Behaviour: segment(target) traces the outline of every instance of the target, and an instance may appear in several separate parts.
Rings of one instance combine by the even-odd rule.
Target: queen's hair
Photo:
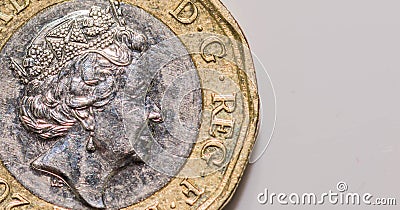
[[[84,47],[76,45],[74,49],[69,49],[70,53],[66,53],[61,57],[54,48],[60,44],[54,43],[57,38],[63,36],[60,26],[54,27],[53,32],[48,32],[47,37],[52,36],[56,38],[49,38],[42,45],[31,45],[25,58],[23,67],[13,65],[25,87],[24,94],[20,102],[20,112],[19,116],[24,126],[30,131],[37,134],[44,139],[49,139],[66,135],[79,121],[87,130],[93,130],[94,122],[93,110],[109,103],[115,96],[119,88],[118,81],[127,66],[131,65],[134,59],[148,48],[146,36],[139,32],[118,25],[110,15],[109,9],[103,10],[93,7],[90,16],[71,21],[71,28],[76,27],[89,37]],[[96,26],[96,20],[95,15],[102,16],[104,27]]]

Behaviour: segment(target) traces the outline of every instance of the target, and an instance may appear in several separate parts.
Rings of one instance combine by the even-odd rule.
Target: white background
[[[400,1],[396,0],[250,0],[244,1],[222,0],[238,21],[247,36],[252,50],[266,67],[275,88],[277,99],[277,121],[275,133],[269,146],[262,158],[254,164],[250,164],[233,199],[226,209],[252,210],[267,209],[319,209],[323,210],[340,209],[399,209],[400,203],[400,36]],[[394,207],[362,206],[305,206],[259,205],[256,196],[267,188],[274,193],[303,193],[307,192],[324,193],[336,189],[336,183],[344,181],[349,185],[349,192],[370,193],[377,197],[396,197],[398,205]],[[271,129],[271,120],[273,101],[267,86],[268,81],[262,69],[258,68],[261,97],[263,101],[264,113],[262,128],[256,150],[258,154],[268,141],[268,133],[264,130]]]

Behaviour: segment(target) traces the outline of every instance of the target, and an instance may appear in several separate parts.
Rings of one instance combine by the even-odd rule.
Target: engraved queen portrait
[[[0,27],[0,90],[0,209],[63,209],[67,210],[166,209],[221,208],[228,202],[236,188],[250,155],[251,149],[254,144],[259,113],[259,101],[252,58],[246,40],[237,24],[220,2],[212,0],[196,1],[187,0],[171,1],[149,0],[14,0],[1,5],[0,19],[7,19]]]
[[[139,31],[127,27],[121,10],[117,2],[110,1],[110,5],[106,7],[93,6],[88,10],[75,12],[48,24],[43,28],[27,50],[25,58],[11,58],[11,65],[15,75],[25,87],[22,99],[19,102],[19,119],[25,129],[34,134],[42,141],[55,141],[53,146],[31,162],[31,167],[35,170],[47,173],[64,181],[81,201],[94,208],[105,208],[103,193],[108,180],[119,168],[123,168],[128,163],[141,162],[123,132],[124,123],[120,116],[122,99],[118,93],[125,86],[126,80],[125,72],[127,66],[134,64],[148,48],[147,37]],[[156,107],[149,117],[153,122],[162,122],[161,115]]]

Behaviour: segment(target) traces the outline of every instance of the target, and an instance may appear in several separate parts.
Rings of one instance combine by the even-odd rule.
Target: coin
[[[9,0],[0,4],[0,66],[1,72],[0,145],[0,205],[8,209],[220,209],[229,202],[243,173],[256,137],[259,103],[255,73],[250,50],[241,29],[223,5],[218,0],[183,0],[171,1],[149,0],[128,0],[119,2],[115,0],[27,0],[23,1]]]

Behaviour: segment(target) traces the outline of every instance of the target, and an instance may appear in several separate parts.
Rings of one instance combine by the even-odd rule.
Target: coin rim
[[[244,173],[249,160],[250,154],[255,142],[258,131],[260,121],[259,119],[260,101],[258,93],[255,71],[250,49],[249,45],[245,36],[237,21],[234,18],[227,8],[218,0],[199,0],[198,2],[202,4],[206,8],[210,10],[209,6],[213,6],[213,12],[219,13],[217,17],[221,19],[221,22],[225,22],[233,28],[233,32],[237,34],[238,41],[243,44],[243,52],[241,52],[244,61],[250,63],[251,69],[245,69],[245,71],[247,86],[247,96],[248,110],[245,111],[249,113],[249,123],[247,126],[247,134],[244,138],[242,147],[238,150],[235,147],[235,154],[228,164],[232,164],[232,160],[236,161],[227,181],[222,183],[216,190],[222,192],[218,194],[214,192],[202,203],[198,209],[208,209],[206,208],[218,209],[224,207],[232,198]],[[40,12],[51,6],[65,2],[70,0],[57,0],[46,6],[47,7],[29,14],[33,16],[37,15]],[[20,18],[24,21],[17,26],[10,29],[13,33],[18,30],[27,22],[29,17]],[[3,42],[0,46],[1,51],[12,35],[12,32]],[[38,197],[34,193],[28,192],[39,200],[51,205],[54,205]],[[123,0],[123,2],[134,6],[134,0]],[[125,208],[128,208],[139,205],[148,199],[145,200]],[[141,8],[148,12],[155,16],[149,9]],[[4,166],[2,160],[0,165],[8,171]],[[158,19],[165,24],[168,25],[165,21]],[[225,34],[230,29],[224,29]],[[174,30],[170,29],[176,34],[178,33]],[[223,190],[227,188],[227,192]],[[10,174],[13,179],[16,179]],[[211,14],[211,11],[207,11]],[[224,177],[228,174],[224,174]],[[173,181],[171,181],[167,186]]]

